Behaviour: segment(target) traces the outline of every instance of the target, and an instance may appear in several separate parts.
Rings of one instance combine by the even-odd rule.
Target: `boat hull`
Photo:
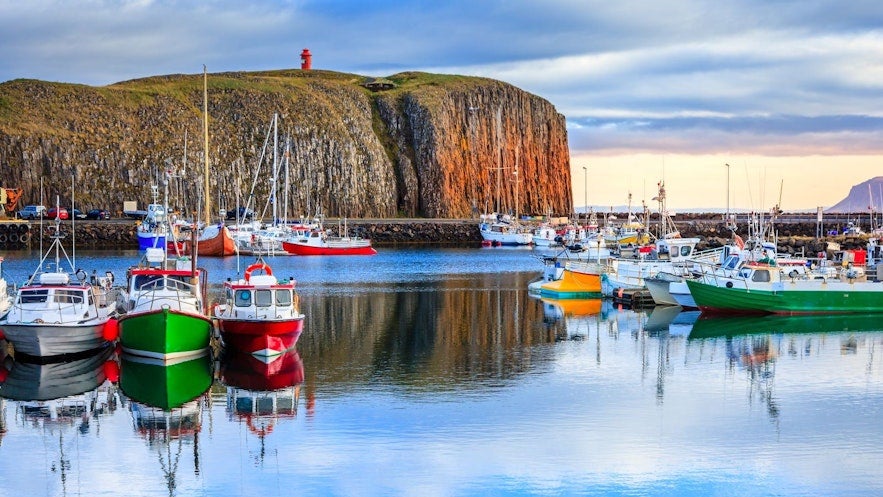
[[[208,348],[212,329],[212,321],[206,316],[166,309],[126,315],[119,319],[120,343],[124,352],[135,355],[169,361],[201,354]]]
[[[144,250],[148,248],[164,248],[166,244],[166,235],[159,235],[152,233],[143,233],[139,232],[138,234],[139,250]]]
[[[829,283],[815,282],[804,284],[786,283],[774,290],[720,286],[698,281],[688,280],[687,285],[698,307],[703,311],[719,313],[752,314],[812,314],[835,313],[870,313],[883,312],[883,283],[847,283],[833,282]]]
[[[7,323],[0,324],[0,330],[8,341],[12,343],[16,356],[22,355],[37,358],[61,357],[95,350],[109,344],[103,335],[107,320],[101,322],[79,325],[55,325],[32,323],[11,324]]]
[[[586,273],[565,269],[562,274],[560,279],[543,283],[539,288],[539,292],[540,296],[558,299],[575,299],[596,298],[601,296],[602,288],[601,275]]]
[[[644,280],[644,283],[654,301],[658,305],[663,305],[672,306],[679,305],[670,292],[670,286],[671,282],[667,280],[649,278]]]
[[[296,255],[373,255],[377,253],[375,249],[370,245],[364,246],[340,247],[316,246],[298,243],[288,242],[283,242],[282,245],[284,250],[289,253]]]
[[[250,354],[261,357],[270,357],[277,356],[288,350],[294,348],[303,328],[304,316],[298,318],[282,320],[251,320],[218,318],[218,325],[225,347],[233,350]]]

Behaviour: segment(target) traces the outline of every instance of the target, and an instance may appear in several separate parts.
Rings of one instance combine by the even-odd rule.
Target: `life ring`
[[[250,281],[250,277],[253,271],[261,269],[267,275],[272,275],[272,271],[269,265],[265,263],[257,263],[251,265],[245,270],[244,274],[244,278],[246,282]]]

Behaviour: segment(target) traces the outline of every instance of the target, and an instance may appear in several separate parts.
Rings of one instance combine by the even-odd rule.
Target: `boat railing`
[[[137,295],[132,299],[131,307],[147,308],[147,311],[167,306],[171,303],[176,304],[178,309],[194,307],[199,310],[198,286],[178,279],[166,278],[148,281],[136,289]]]
[[[693,266],[700,280],[704,283],[711,284],[715,286],[732,288],[736,287],[750,291],[748,280],[740,274],[739,268],[732,270],[726,270],[721,268],[715,264],[695,262]]]

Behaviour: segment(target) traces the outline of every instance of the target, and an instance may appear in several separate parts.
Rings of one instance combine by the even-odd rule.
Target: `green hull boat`
[[[767,314],[786,314],[875,313],[883,312],[883,283],[862,281],[854,282],[835,280],[824,280],[778,279],[778,274],[767,269],[756,269],[755,273],[762,271],[773,275],[764,274],[766,281],[760,283],[747,278],[709,278],[705,281],[687,280],[687,285],[698,307],[704,311],[716,313]]]
[[[169,361],[198,355],[206,351],[209,346],[212,327],[211,320],[205,316],[168,309],[160,309],[155,311],[124,315],[119,321],[120,344],[125,353]]]

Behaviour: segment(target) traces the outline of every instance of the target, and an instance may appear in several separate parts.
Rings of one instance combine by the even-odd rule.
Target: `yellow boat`
[[[602,266],[596,263],[576,262],[568,262],[565,267],[559,279],[541,284],[539,292],[541,296],[559,299],[574,298],[589,298],[601,296],[601,282]]]

